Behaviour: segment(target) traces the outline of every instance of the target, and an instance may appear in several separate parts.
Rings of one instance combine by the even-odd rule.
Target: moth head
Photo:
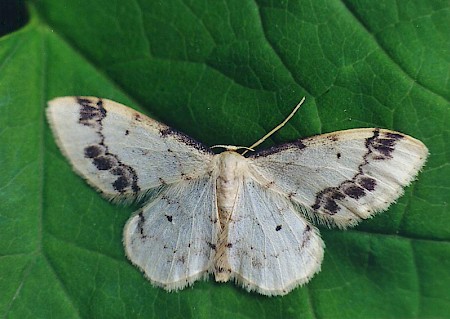
[[[244,146],[225,145],[213,145],[215,146],[211,146],[211,148],[222,148],[226,150],[227,151],[232,151],[237,152],[239,150],[243,149],[249,151],[254,151],[254,149]]]

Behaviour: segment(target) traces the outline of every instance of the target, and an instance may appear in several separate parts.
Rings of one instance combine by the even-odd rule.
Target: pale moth
[[[150,282],[169,291],[181,289],[212,273],[219,282],[234,280],[248,290],[265,295],[284,295],[296,287],[309,281],[320,269],[323,256],[324,243],[311,221],[316,221],[341,228],[349,227],[384,210],[402,194],[403,188],[413,180],[424,164],[429,151],[422,142],[404,134],[379,128],[366,128],[341,131],[301,139],[260,151],[239,153],[240,147],[224,146],[225,151],[216,155],[208,148],[184,134],[119,103],[95,97],[60,97],[49,102],[47,117],[62,153],[69,159],[75,171],[108,199],[125,201],[146,199],[145,203],[128,221],[124,230],[124,246],[128,258],[143,271]],[[302,103],[304,98],[286,120],[248,149],[253,149],[272,133],[286,123]]]

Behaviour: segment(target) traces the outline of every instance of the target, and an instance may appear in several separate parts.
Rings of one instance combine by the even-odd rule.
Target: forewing
[[[248,176],[243,182],[237,196],[235,208],[228,226],[228,241],[227,248],[228,262],[231,269],[231,276],[249,290],[254,290],[265,295],[284,295],[297,286],[308,282],[313,275],[320,270],[320,266],[323,258],[323,243],[317,230],[296,212],[291,202],[285,197],[272,191],[268,188],[260,185]]]
[[[344,227],[355,224],[362,219],[370,218],[374,213],[384,210],[403,193],[403,187],[411,182],[425,163],[428,151],[423,143],[409,136],[388,130],[369,128],[335,132],[304,139],[269,149],[252,155],[250,165],[258,179],[265,183],[270,184],[271,188],[283,194],[306,209],[313,217],[330,224]]]
[[[62,97],[50,101],[47,110],[47,117],[59,146],[79,174],[108,198],[136,198],[145,194],[148,190],[159,186],[193,178],[206,174],[208,164],[212,158],[212,154],[200,144],[183,134],[175,131],[167,126],[121,104],[109,100],[92,97]]]
[[[216,193],[215,180],[208,177],[178,183],[168,187],[159,194],[154,200],[144,207],[133,217],[127,223],[124,230],[125,251],[130,260],[142,270],[151,282],[168,290],[180,289],[207,275],[212,265],[219,228],[216,200]]]

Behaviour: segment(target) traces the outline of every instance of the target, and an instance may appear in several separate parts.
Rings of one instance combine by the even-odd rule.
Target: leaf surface
[[[27,1],[30,19],[24,28],[0,37],[0,315],[10,318],[231,318],[428,318],[447,317],[450,312],[450,241],[450,200],[449,47],[450,8],[447,1],[416,0],[403,3],[388,1],[222,1],[68,1]],[[382,127],[403,132],[424,141],[431,153],[425,168],[403,197],[386,212],[347,231],[320,229],[327,246],[321,272],[309,283],[286,296],[269,298],[249,293],[231,283],[200,282],[178,293],[168,293],[152,286],[126,259],[122,245],[122,228],[136,207],[124,207],[108,203],[74,173],[56,146],[44,116],[46,102],[56,96],[90,95],[113,99],[138,109],[210,146],[215,144],[250,145],[283,120],[303,95],[308,98],[297,115],[263,147],[311,135],[356,127]]]

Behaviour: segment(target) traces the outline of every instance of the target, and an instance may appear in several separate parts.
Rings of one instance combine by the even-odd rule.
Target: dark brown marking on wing
[[[377,181],[372,178],[364,176],[359,176],[357,179],[357,183],[362,186],[366,189],[370,191],[372,191],[374,190],[377,183],[375,182]]]
[[[76,97],[77,102],[80,106],[80,110],[79,123],[86,126],[93,128],[100,139],[100,143],[87,146],[84,150],[84,154],[85,158],[89,158],[98,170],[107,170],[113,175],[118,176],[116,180],[111,184],[114,189],[120,193],[124,193],[131,189],[132,192],[137,193],[141,190],[138,184],[138,177],[135,170],[122,162],[117,155],[110,152],[108,147],[105,143],[105,137],[103,134],[103,120],[106,118],[108,111],[104,108],[102,99],[96,99],[98,100]]]
[[[86,158],[95,158],[105,153],[105,149],[99,145],[93,145],[86,147],[84,151],[86,153],[84,153]]]
[[[145,221],[145,219],[143,215],[142,210],[138,215],[139,219],[137,225],[137,227],[141,236],[142,239],[146,238],[147,236],[144,234],[143,229]]]
[[[142,122],[142,116],[141,114],[136,112],[134,115],[134,120],[138,122]]]
[[[365,192],[364,189],[356,185],[352,184],[343,188],[344,193],[352,198],[357,199],[361,198],[361,197],[365,196]]]
[[[340,210],[340,206],[337,205],[336,201],[330,198],[326,198],[325,201],[324,208],[330,215],[334,215],[335,214]]]
[[[268,148],[268,149],[261,150],[251,154],[247,157],[254,158],[260,157],[264,156],[267,156],[278,153],[278,152],[283,151],[289,149],[303,149],[307,147],[303,142],[304,139],[300,139],[293,142],[286,143]]]
[[[106,154],[103,156],[98,156],[94,158],[93,159],[93,163],[97,168],[99,170],[109,170],[117,165],[117,161],[115,157],[110,155],[106,155]]]
[[[118,191],[121,192],[125,190],[126,188],[130,186],[130,181],[124,176],[120,176],[114,181],[113,186],[113,188]]]
[[[201,143],[192,138],[185,134],[177,130],[167,126],[164,126],[164,127],[160,129],[160,134],[162,138],[172,137],[179,141],[180,142],[192,147],[204,153],[213,154],[214,154],[212,151]]]
[[[377,183],[375,179],[365,175],[365,167],[374,161],[387,160],[392,158],[392,153],[395,149],[396,142],[403,138],[403,135],[396,133],[383,133],[378,129],[373,129],[373,135],[365,140],[366,152],[362,158],[362,162],[358,167],[358,171],[351,179],[341,182],[338,186],[325,188],[317,193],[315,201],[311,208],[315,210],[322,209],[325,214],[332,215],[336,214],[341,208],[336,201],[343,199],[348,196],[353,199],[357,200],[367,195],[367,191],[371,192],[375,190]],[[336,158],[340,159],[340,153],[338,153]],[[341,194],[337,198],[335,194]]]
[[[302,243],[300,247],[301,251],[303,249],[310,240],[312,232],[313,229],[308,225],[306,225],[305,230],[303,232],[303,238]]]
[[[335,142],[339,141],[339,139],[337,135],[338,134],[329,134],[327,137],[330,141]]]
[[[404,135],[397,133],[391,132],[389,132],[385,134],[389,139],[398,140],[403,139],[404,137]]]
[[[101,121],[105,118],[107,113],[106,109],[104,109],[102,100],[100,98],[95,104],[92,100],[84,98],[78,97],[76,99],[78,104],[80,105],[80,110],[79,123],[86,126],[92,127],[98,129],[101,125]]]
[[[273,187],[274,187],[275,183],[276,182],[272,181],[270,182],[269,182],[263,185],[264,188],[269,189]]]
[[[185,174],[187,173],[181,172],[180,174],[183,180],[189,181],[193,179],[193,177],[189,175]]]

